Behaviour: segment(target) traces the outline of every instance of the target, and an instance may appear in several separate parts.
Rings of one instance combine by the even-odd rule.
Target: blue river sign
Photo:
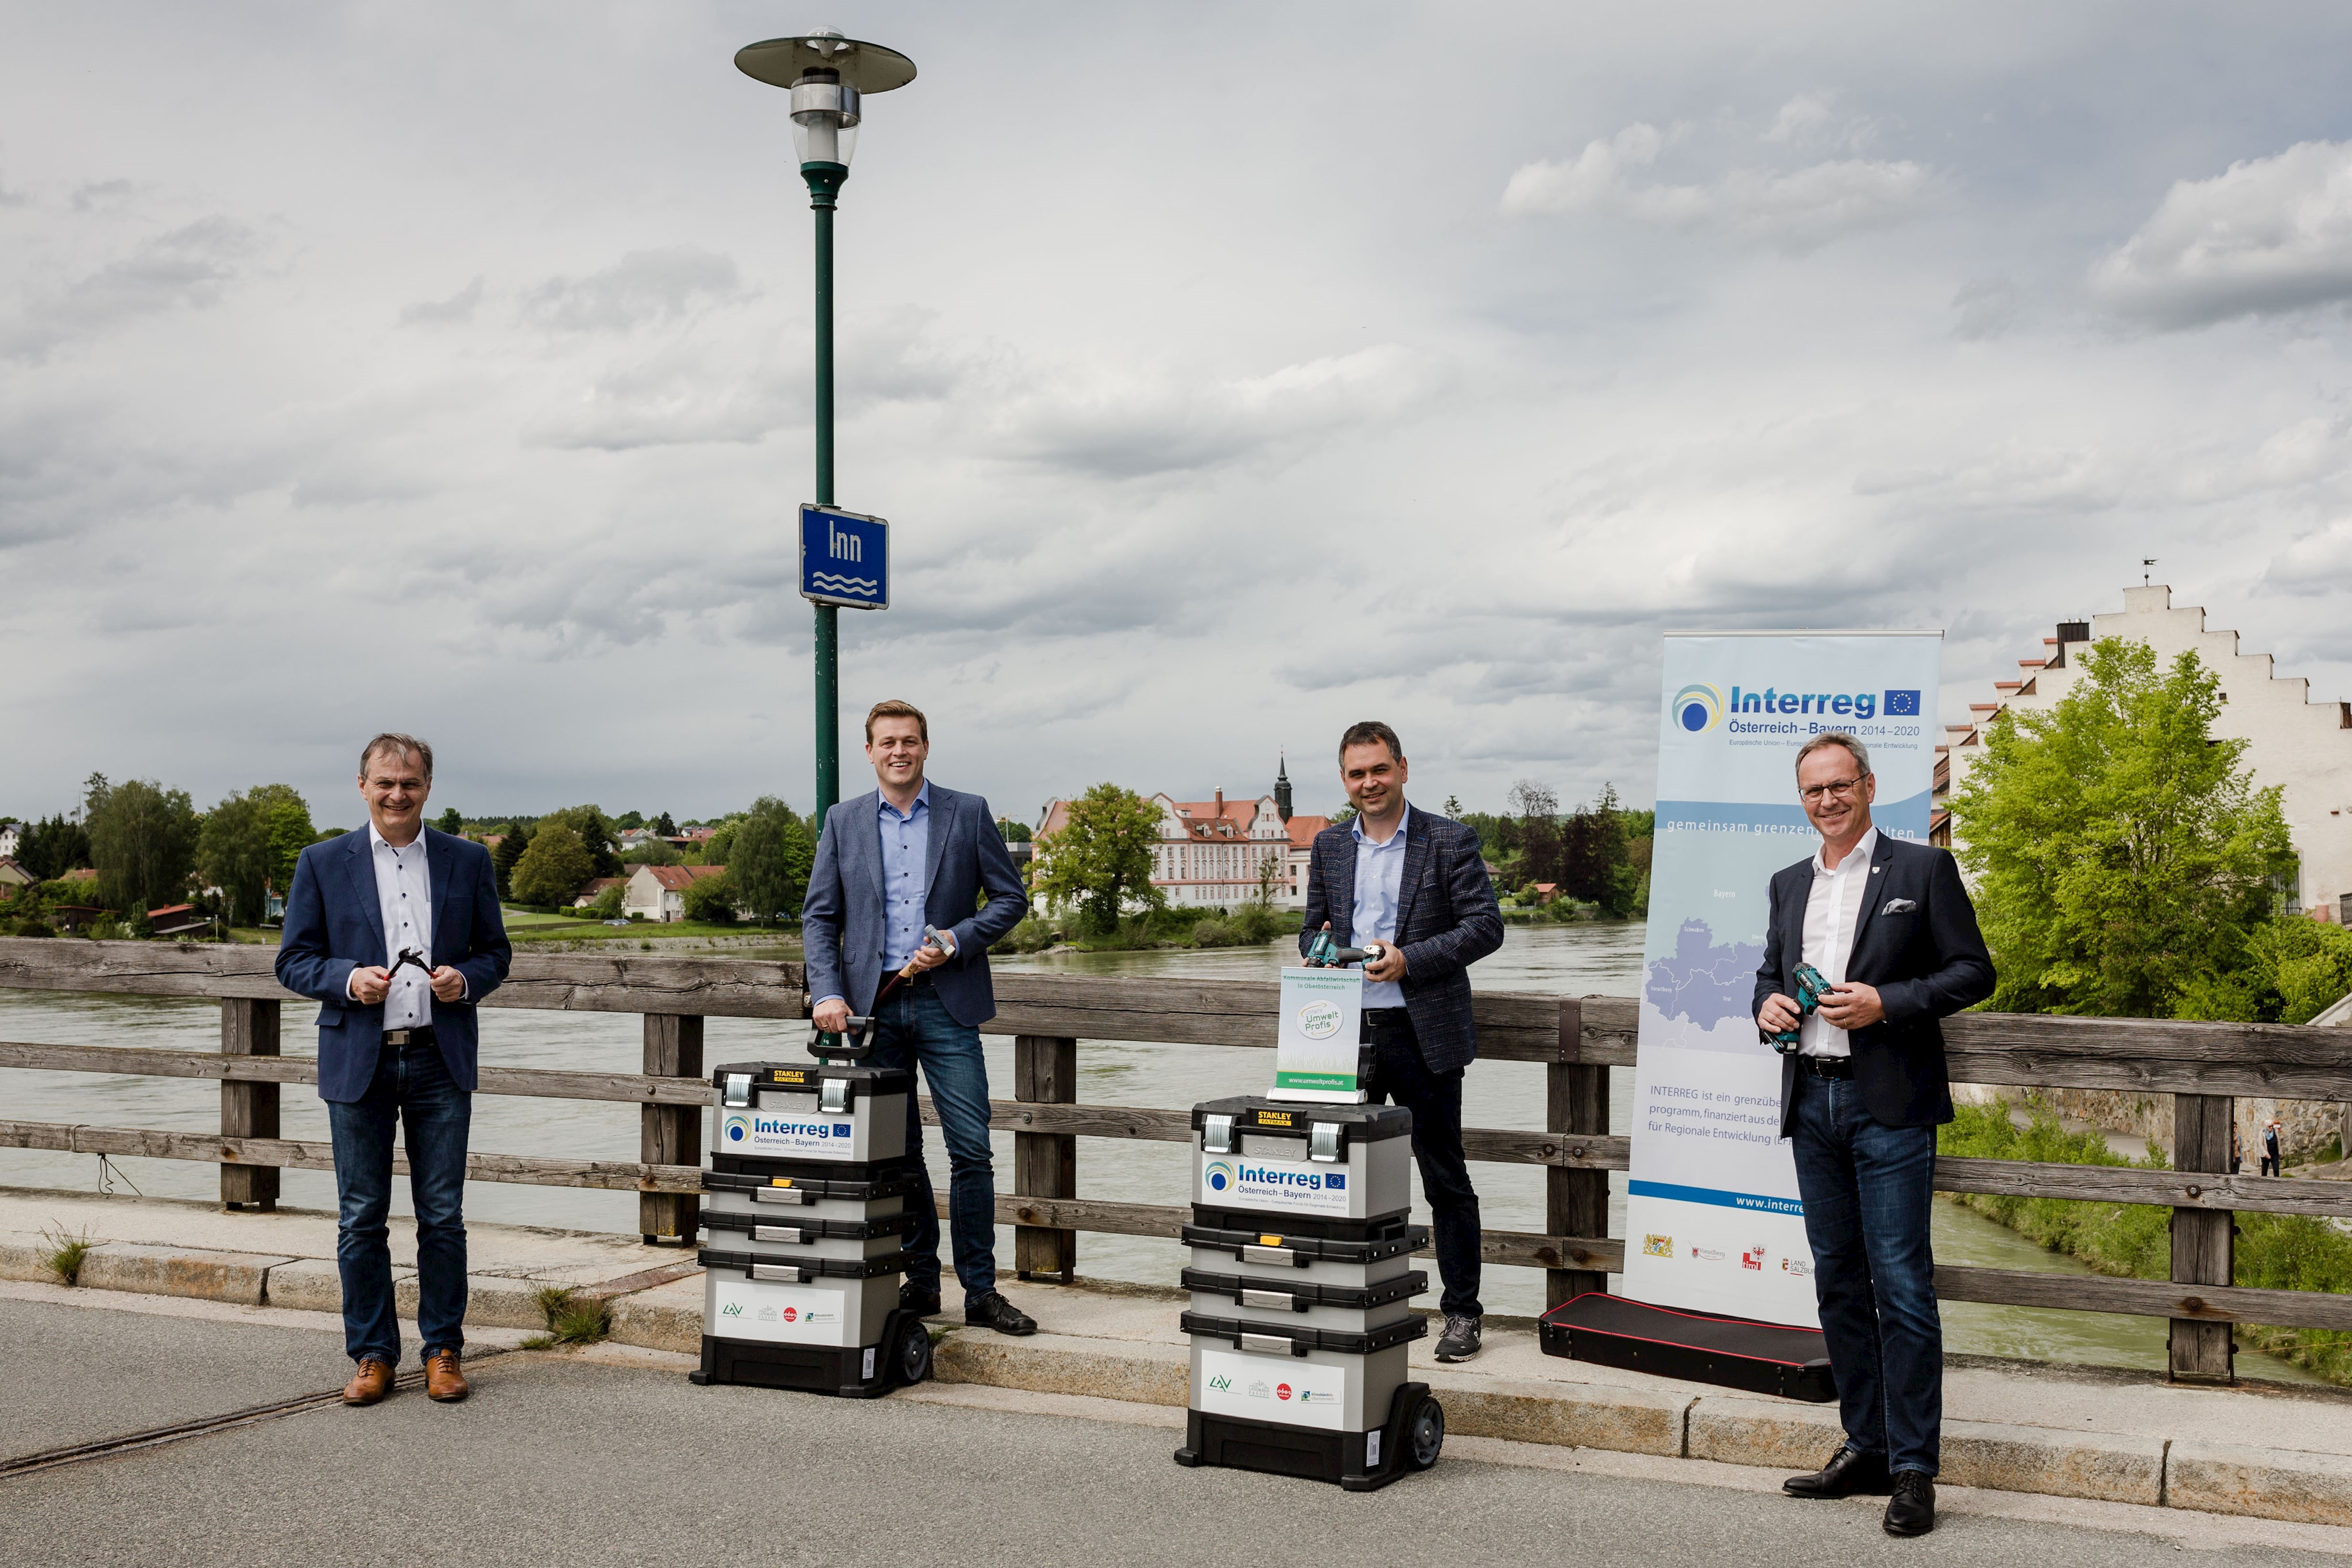
[[[887,608],[888,601],[888,523],[883,518],[851,513],[831,507],[805,504],[800,509],[800,594],[815,602],[861,609]]]

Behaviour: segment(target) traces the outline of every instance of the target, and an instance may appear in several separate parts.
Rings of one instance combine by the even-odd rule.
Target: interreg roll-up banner
[[[1872,817],[1880,833],[1924,843],[1929,828],[1940,632],[1669,633],[1664,643],[1657,808],[1639,1024],[1622,1291],[1636,1301],[1808,1327],[1818,1326],[1811,1260],[1790,1145],[1780,1138],[1781,1061],[1753,1024],[1753,991],[1766,936],[1769,881],[1776,871],[1814,854],[1820,842],[1795,794],[1794,755],[1811,736],[1837,729],[1853,734],[1868,749],[1877,789]]]

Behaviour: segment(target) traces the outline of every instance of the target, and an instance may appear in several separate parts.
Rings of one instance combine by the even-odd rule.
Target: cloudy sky
[[[2345,305],[2352,299],[2352,13],[2326,6],[1225,5],[625,4],[289,4],[8,7],[0,90],[0,815],[69,810],[86,773],[158,778],[197,796],[282,779],[343,823],[357,742],[380,727],[415,730],[440,748],[439,803],[482,814],[577,803],[701,816],[769,791],[811,800],[809,609],[793,592],[793,507],[810,493],[809,220],[780,95],[732,68],[740,44],[814,25],[902,47],[922,74],[869,108],[841,219],[841,502],[894,522],[895,607],[844,618],[844,713],[899,695],[933,715],[935,775],[1019,816],[1101,779],[1189,796],[1260,791],[1287,747],[1307,810],[1337,803],[1328,748],[1347,721],[1386,716],[1407,738],[1419,797],[1496,808],[1514,778],[1650,799],[1662,629],[1802,625],[1945,628],[1948,716],[2064,619],[2117,608],[2141,561],[2328,699],[2352,695],[2352,379]]]

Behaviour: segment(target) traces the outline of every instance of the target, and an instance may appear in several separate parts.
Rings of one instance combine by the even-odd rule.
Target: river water
[[[11,1119],[217,1133],[219,1088],[209,1081],[14,1071],[0,1078],[0,1114]],[[1953,1302],[1942,1306],[1949,1350],[2149,1369],[2164,1367],[2166,1326],[2162,1320]],[[205,1001],[0,989],[0,1040],[216,1051],[218,1006]],[[1264,1091],[1271,1053],[1221,1047],[1086,1041],[1078,1050],[1081,1102],[1181,1109],[1208,1098]],[[1479,988],[1630,996],[1638,988],[1643,932],[1638,924],[1509,927],[1505,946],[1471,971]],[[636,1158],[639,1111],[632,1104],[480,1095],[475,1100],[473,1146],[487,1151],[573,1157]],[[484,1061],[501,1066],[638,1071],[642,1061],[642,1026],[635,1016],[512,1010],[484,1014]],[[92,1190],[104,1182],[154,1197],[216,1197],[216,1167],[184,1161],[123,1159],[0,1148],[0,1186]],[[1158,977],[1275,979],[1288,948],[1257,948],[1041,955],[996,960],[1002,969]],[[1190,1188],[1189,1150],[1182,1145],[1087,1138],[1078,1142],[1079,1192],[1089,1198],[1181,1204]],[[635,1194],[483,1183],[468,1187],[468,1214],[481,1220],[620,1231],[635,1229]],[[2081,1274],[2087,1269],[1950,1201],[1935,1205],[1935,1252],[1945,1262]],[[1540,1064],[1482,1061],[1465,1077],[1465,1121],[1472,1125],[1540,1131],[1546,1095]],[[1172,1284],[1181,1264],[1173,1240],[1080,1233],[1081,1275]],[[1542,1230],[1541,1167],[1485,1164],[1474,1167],[1486,1222],[1497,1229]],[[706,1062],[802,1057],[806,1026],[712,1018],[706,1026]],[[1542,1274],[1533,1269],[1489,1268],[1482,1293],[1488,1311],[1528,1315],[1541,1311]],[[283,1136],[325,1141],[324,1107],[307,1087],[291,1085],[283,1096]],[[281,1179],[288,1206],[332,1210],[331,1174],[288,1169]],[[1630,1132],[1631,1071],[1612,1069],[1612,1132]],[[1010,1095],[1011,1040],[986,1038],[994,1092]],[[289,1005],[283,1038],[289,1054],[310,1051],[309,1009]],[[2300,1368],[2243,1352],[2244,1375],[2310,1382]],[[1612,1234],[1623,1235],[1623,1175],[1612,1175]],[[1000,1187],[1010,1187],[1011,1134],[996,1134]],[[1000,1234],[999,1259],[1011,1259],[1010,1230]],[[933,1132],[934,1169],[944,1171]]]

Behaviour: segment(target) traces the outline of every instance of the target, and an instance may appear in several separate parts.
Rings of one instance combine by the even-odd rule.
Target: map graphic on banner
[[[1817,1324],[1811,1265],[1790,1145],[1780,1139],[1781,1062],[1758,1037],[1751,1011],[1757,968],[1763,957],[1770,875],[1816,852],[1820,841],[1795,798],[1794,754],[1810,737],[1829,729],[1853,732],[1869,750],[1878,792],[1872,817],[1883,835],[1927,841],[1937,738],[1932,708],[1940,674],[1940,632],[1777,632],[1671,635],[1665,639],[1656,824],[1639,1021],[1623,1292],[1633,1300],[1808,1327]]]

